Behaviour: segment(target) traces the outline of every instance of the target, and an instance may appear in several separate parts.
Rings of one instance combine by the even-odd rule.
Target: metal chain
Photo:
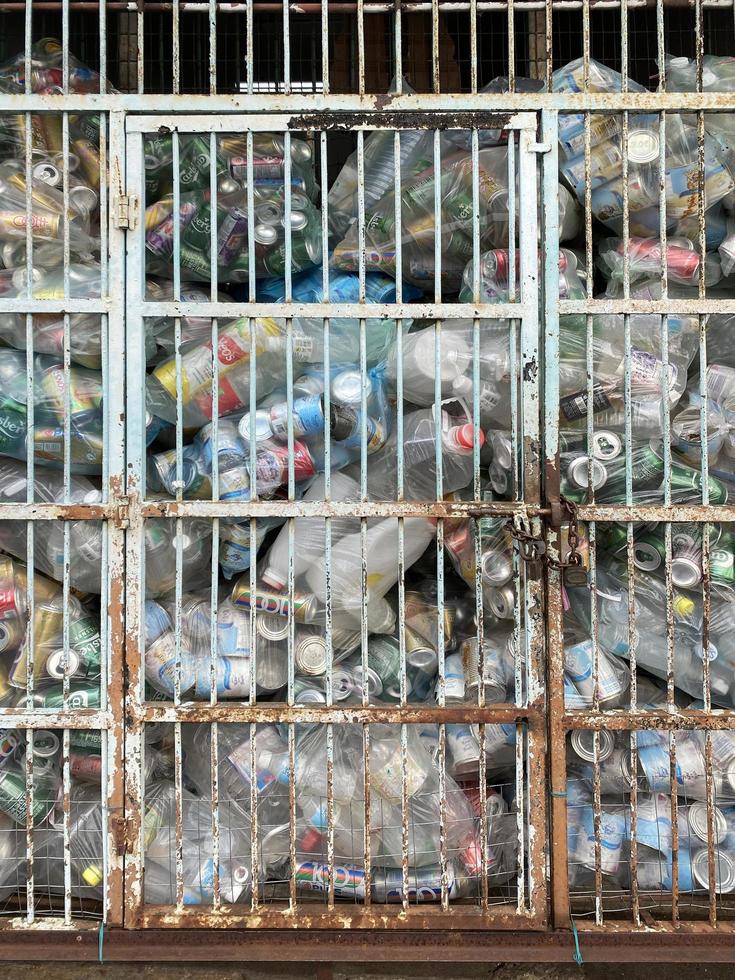
[[[568,531],[567,535],[568,545],[568,554],[566,559],[554,559],[547,555],[546,560],[549,567],[558,570],[562,570],[569,567],[579,567],[582,563],[582,557],[578,550],[580,540],[576,504],[567,498],[560,496],[560,503],[568,519]]]
[[[529,533],[517,525],[513,519],[509,520],[506,525],[510,534],[518,543],[521,558],[528,563],[543,559],[550,568],[560,570],[570,567],[576,567],[582,564],[582,557],[578,549],[580,540],[576,504],[561,495],[560,500],[561,507],[567,518],[568,528],[567,538],[568,542],[568,554],[565,560],[558,560],[551,557],[547,552],[545,541],[541,538]]]

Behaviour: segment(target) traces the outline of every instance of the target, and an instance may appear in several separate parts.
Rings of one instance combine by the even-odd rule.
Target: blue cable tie
[[[583,965],[584,961],[581,952],[579,941],[578,931],[573,916],[571,918],[571,924],[574,941],[574,952],[573,957],[576,964],[580,967]]]
[[[104,944],[104,920],[100,925],[99,929],[98,938],[98,960],[100,963],[104,962],[103,950]]]

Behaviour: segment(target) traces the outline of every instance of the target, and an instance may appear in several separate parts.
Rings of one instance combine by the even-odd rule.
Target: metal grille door
[[[463,131],[451,116],[406,113],[391,129],[379,130],[380,116],[350,122],[326,113],[310,115],[127,117],[127,308],[127,670],[126,802],[134,844],[126,859],[127,924],[143,926],[389,926],[540,927],[545,920],[544,812],[543,603],[541,575],[510,552],[509,584],[495,590],[505,622],[507,684],[476,683],[459,696],[447,668],[452,630],[466,629],[465,659],[474,655],[476,676],[485,678],[481,536],[514,521],[519,534],[539,532],[540,485],[536,115],[462,114]],[[430,217],[423,234],[437,259],[434,300],[377,302],[365,299],[376,277],[364,268],[376,260],[365,246],[365,145],[378,136],[397,154],[408,140],[423,140],[429,156],[415,194],[428,195]],[[300,230],[311,217],[308,193],[298,182],[298,155],[316,157],[325,201],[331,139],[345,129],[356,136],[358,297],[350,303],[333,294],[326,264],[316,267],[324,302],[295,302],[289,269],[305,247],[326,250],[331,218],[326,207],[306,246]],[[450,137],[472,141],[471,162],[463,188],[477,268],[467,303],[442,302],[442,208],[448,207],[440,175]],[[502,357],[509,412],[506,440],[511,501],[480,497],[481,373],[487,356]],[[447,766],[475,725],[480,745],[504,742],[515,775],[503,810],[494,794],[477,793],[475,814]],[[510,273],[508,300],[482,303],[479,294],[480,204],[494,178]],[[235,529],[254,555],[264,530],[280,521],[281,579],[260,564],[223,582],[221,571]],[[158,539],[167,542],[174,602],[172,639],[162,652],[150,636],[150,595],[156,593]],[[217,295],[218,264],[235,217],[247,224],[249,246],[237,300]],[[445,565],[445,547],[462,538],[474,594],[469,626],[460,627]],[[150,733],[164,730],[175,748],[170,800],[158,799],[146,749]],[[336,380],[322,394],[321,451],[304,449],[304,386],[320,372]],[[256,277],[266,261],[277,274],[279,260],[265,249],[277,224],[284,238],[284,295],[275,301],[259,301]],[[352,494],[344,494],[333,410],[351,406],[358,423],[352,445]],[[146,461],[146,401],[171,419],[170,453]],[[278,196],[264,195],[253,178],[264,165],[264,145],[281,147],[286,161]],[[442,363],[456,354],[459,327],[471,366],[463,391],[442,390]],[[462,419],[464,483],[475,488],[463,499],[438,417],[448,426]],[[397,205],[382,220],[399,228],[391,261],[401,282],[401,225],[415,220],[392,169]],[[169,188],[170,240],[163,242],[161,204],[145,200],[154,165]],[[419,697],[421,656],[431,655],[420,635],[433,636],[438,663],[436,690]],[[145,376],[146,341],[155,330],[171,339],[171,358]],[[201,486],[193,472],[192,433],[204,423],[211,470]],[[477,148],[476,127],[503,129],[508,139],[491,160]],[[273,387],[271,420],[284,403],[283,427],[260,442],[264,398]],[[159,297],[149,276],[163,256],[172,269],[173,294]],[[229,661],[221,654],[223,630],[236,628],[248,656]],[[221,175],[223,157],[250,188],[240,210],[233,208],[233,182]],[[422,593],[408,591],[406,572],[426,551]],[[171,830],[163,849],[148,833],[164,806]],[[420,362],[403,325],[427,320]],[[375,368],[374,334],[388,334],[390,366]],[[417,467],[418,415],[430,429],[429,456]],[[206,199],[209,224],[202,235],[185,217]],[[380,634],[393,634],[396,661],[386,665]],[[299,484],[316,470],[319,489],[301,498]],[[198,189],[190,193],[175,177],[194,171]],[[202,288],[181,287],[195,265]],[[483,786],[489,750],[475,759]],[[383,406],[380,392],[391,369],[390,394]],[[190,582],[200,570],[206,575],[195,596]],[[238,409],[239,436],[226,415]],[[520,245],[506,234],[519,223]],[[321,643],[323,663],[309,660]],[[240,446],[242,468],[230,463]],[[379,426],[396,430],[387,442]]]

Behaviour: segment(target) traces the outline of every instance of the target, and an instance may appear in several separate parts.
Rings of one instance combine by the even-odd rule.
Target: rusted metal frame
[[[144,322],[141,316],[133,317],[127,307],[127,302],[144,288],[145,278],[144,255],[144,226],[142,222],[126,236],[126,320],[125,329],[127,406],[126,427],[126,495],[130,503],[129,524],[126,535],[125,666],[125,814],[128,835],[124,866],[124,921],[126,928],[139,925],[143,894],[142,880],[143,862],[142,816],[144,802],[142,780],[144,725],[140,719],[144,693],[143,653],[144,649],[143,586],[145,579],[145,518],[138,503],[145,491],[145,429],[143,388],[146,362],[144,347]],[[142,135],[126,133],[124,187],[142,187]]]
[[[122,522],[125,511],[125,502],[118,498],[118,502],[109,502],[104,504],[24,503],[2,503],[2,519],[13,521],[105,521]]]
[[[105,665],[101,680],[106,686],[103,696],[110,722],[105,738],[103,798],[107,817],[105,876],[105,924],[118,926],[123,924],[124,855],[115,823],[124,817],[124,750],[125,722],[124,701],[125,527],[127,520],[127,498],[125,494],[125,321],[124,298],[120,285],[125,282],[125,233],[111,220],[117,209],[108,189],[102,172],[101,189],[103,232],[103,268],[112,306],[105,319],[104,364],[108,379],[105,402],[106,478],[105,497],[110,514],[107,519],[106,618],[103,629]],[[119,112],[110,113],[107,146],[111,174],[121,170],[125,156],[124,116]],[[113,372],[122,371],[121,377],[112,377]]]
[[[150,963],[153,949],[156,961],[193,962],[341,962],[473,962],[485,964],[499,962],[570,963],[570,935],[565,930],[535,931],[525,928],[481,931],[462,928],[441,931],[418,928],[355,930],[337,925],[332,929],[304,930],[281,928],[211,930],[205,935],[197,929],[110,929],[105,931],[104,960]],[[578,931],[585,962],[731,963],[734,933],[728,922],[714,929],[706,923],[682,923],[675,929],[665,922],[633,928],[627,923],[610,921],[602,930],[579,922]],[[32,930],[20,931],[12,918],[0,921],[3,956],[7,961],[99,961],[98,924],[80,921],[71,927],[50,928],[48,919]]]
[[[222,723],[294,723],[370,724],[374,723],[397,724],[446,723],[451,724],[484,722],[488,724],[543,723],[543,709],[538,707],[524,707],[511,704],[488,704],[481,708],[477,706],[430,706],[408,705],[404,708],[397,705],[352,705],[341,707],[313,704],[286,704],[274,702],[255,703],[229,701],[213,705],[206,702],[183,702],[177,706],[163,702],[147,702],[129,707],[128,714],[131,719],[141,723],[181,721],[183,723],[216,721]]]
[[[595,111],[607,112],[638,111],[732,111],[732,92],[657,92],[645,91],[624,93],[597,92],[575,93],[492,93],[492,110],[488,109],[488,95],[483,93],[357,94],[339,94],[340,109],[334,109],[334,95],[295,93],[286,96],[280,93],[224,94],[211,95],[91,94],[63,96],[40,94],[0,94],[0,112],[58,113],[63,108],[71,113],[86,112],[125,111],[132,126],[129,131],[141,131],[141,123],[154,131],[174,117],[180,118],[190,120],[213,114],[199,129],[227,131],[228,122],[216,116],[247,115],[255,128],[266,131],[282,128],[294,131],[343,131],[350,128],[421,129],[449,129],[521,127],[511,120],[511,116],[549,109],[572,112]],[[274,113],[273,121],[264,117]]]
[[[140,505],[140,513],[144,518],[167,517],[227,517],[231,518],[279,516],[290,517],[351,517],[360,518],[383,517],[387,518],[416,517],[436,518],[502,516],[512,517],[516,515],[529,518],[539,517],[548,513],[549,509],[538,505],[528,505],[522,501],[510,502],[435,501],[431,502],[413,501],[372,502],[362,501],[349,502],[339,501],[276,501],[272,500],[232,501],[166,501],[150,500]]]
[[[508,910],[507,905],[490,906],[487,911],[459,904],[447,907],[411,906],[407,912],[400,906],[373,905],[367,908],[349,904],[337,905],[330,911],[315,905],[313,911],[308,903],[301,902],[296,909],[283,902],[270,904],[254,912],[247,907],[226,906],[216,913],[197,906],[186,906],[181,911],[165,906],[145,905],[139,919],[142,928],[205,929],[246,929],[251,930],[290,929],[305,932],[311,929],[380,930],[398,931],[417,928],[425,930],[445,929],[490,930],[513,930],[522,927],[529,930],[545,929],[545,918]]]
[[[29,730],[68,728],[84,730],[107,730],[110,726],[110,717],[108,713],[97,709],[81,708],[76,708],[68,710],[53,710],[41,708],[21,708],[3,707],[0,711],[0,726]]]
[[[520,395],[522,399],[521,429],[522,445],[522,500],[534,505],[541,504],[541,355],[539,337],[538,200],[538,158],[536,154],[537,133],[524,130],[519,133],[519,239],[520,267],[519,290],[522,301],[532,306],[531,313],[524,316],[520,324]],[[525,787],[528,797],[528,908],[532,915],[546,917],[546,846],[547,831],[545,791],[545,725],[529,722],[527,729],[527,773]],[[530,708],[542,712],[544,704],[544,589],[543,570],[538,563],[530,563],[524,568],[523,615],[525,630],[518,643],[525,642],[527,700]],[[518,911],[525,909],[525,897],[522,893],[523,875],[519,874]],[[540,537],[542,529],[540,519],[535,517],[530,520],[531,532]],[[523,809],[524,800],[519,800],[519,809]]]
[[[566,739],[564,723],[563,646],[563,615],[561,571],[550,566],[546,574],[546,680],[548,793],[551,878],[551,914],[553,927],[569,928],[569,907],[567,823]],[[543,189],[545,202],[543,235],[544,271],[544,340],[542,349],[544,361],[544,493],[546,500],[558,500],[560,492],[558,415],[559,411],[559,315],[558,282],[559,251],[558,176],[558,116],[554,110],[543,110],[542,115],[543,141],[552,147],[542,158]],[[552,559],[559,561],[561,548],[559,529],[545,524],[546,546]]]
[[[584,710],[566,712],[562,718],[566,729],[576,729],[599,730],[608,729],[612,731],[643,730],[674,731],[685,730],[721,731],[735,729],[735,709],[715,709],[708,711],[692,709],[677,709],[670,711],[664,708],[634,711],[618,709],[596,712]]]
[[[536,118],[532,111],[497,112],[480,103],[476,109],[466,107],[460,102],[451,109],[443,110],[438,106],[422,105],[423,97],[409,96],[417,102],[401,111],[391,111],[385,100],[402,98],[396,95],[381,96],[374,106],[353,112],[348,108],[318,112],[298,111],[291,107],[295,96],[289,95],[280,111],[273,108],[257,113],[245,105],[235,116],[220,112],[213,106],[207,113],[192,111],[191,104],[182,104],[179,111],[175,105],[176,97],[169,97],[168,120],[176,120],[173,129],[156,116],[147,115],[139,105],[138,114],[128,117],[128,133],[170,132],[187,133],[226,133],[235,130],[289,134],[293,132],[350,131],[362,133],[380,130],[423,130],[438,131],[493,127],[534,131]],[[203,106],[208,106],[220,97],[206,96]],[[432,97],[436,100],[442,97],[437,93]]]
[[[596,521],[603,522],[642,522],[655,521],[663,523],[710,523],[735,521],[735,506],[728,504],[717,505],[687,504],[671,503],[673,504],[636,504],[632,505],[612,504],[579,504],[576,509],[579,520],[586,522]]]

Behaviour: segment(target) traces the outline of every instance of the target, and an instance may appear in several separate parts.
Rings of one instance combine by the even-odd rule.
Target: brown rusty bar
[[[108,713],[97,709],[83,708],[66,710],[50,711],[38,708],[4,707],[0,709],[0,726],[24,729],[33,729],[66,728],[84,730],[105,730],[110,728],[110,719]]]
[[[214,501],[192,500],[188,501],[151,501],[141,505],[140,512],[144,518],[169,517],[193,517],[212,518],[216,516],[236,518],[277,516],[284,517],[338,517],[375,518],[423,517],[432,518],[507,516],[518,514],[536,516],[548,513],[548,508],[527,505],[521,502],[480,502],[451,500],[431,502],[412,501],[376,502],[254,500],[250,501]]]
[[[248,908],[229,905],[216,912],[201,907],[187,906],[180,910],[167,906],[143,906],[140,917],[143,928],[208,929],[229,929],[238,928],[257,930],[284,928],[299,931],[329,929],[362,930],[402,930],[408,928],[427,930],[443,930],[466,929],[470,930],[543,929],[545,920],[517,910],[507,902],[492,907],[486,912],[475,906],[456,904],[445,909],[440,906],[411,906],[407,912],[399,905],[385,905],[357,906],[352,903],[335,906],[335,910],[329,910],[320,904],[299,903],[297,907],[290,907],[288,902],[274,903],[253,912]]]
[[[185,931],[177,933],[171,930],[128,930],[112,928],[105,930],[102,950],[104,961],[159,962],[199,962],[224,961],[237,962],[306,961],[330,963],[353,962],[452,962],[456,963],[555,962],[573,964],[571,938],[567,931],[538,932],[516,931],[457,931],[440,935],[422,930],[378,931],[321,930],[301,933],[284,929],[256,931],[241,930]],[[610,923],[601,931],[579,923],[579,940],[585,963],[600,962],[731,963],[733,932],[721,926],[691,929],[684,922],[674,931],[665,923],[657,923],[658,932],[646,927],[634,930],[626,923]],[[54,930],[45,921],[36,928],[22,932],[13,926],[13,919],[2,922],[4,959],[11,961],[20,960],[72,962],[76,961],[99,962],[99,931],[97,923],[82,923],[71,929]]]
[[[614,709],[597,713],[592,711],[567,712],[563,715],[562,722],[564,729],[579,729],[596,730],[609,729],[615,731],[646,730],[675,731],[680,730],[709,730],[714,731],[735,729],[735,709],[717,709],[707,712],[701,710],[680,708],[672,710],[658,708],[645,711],[633,711]]]
[[[215,722],[223,723],[342,724],[424,724],[429,723],[466,724],[484,722],[488,724],[512,724],[525,721],[536,724],[543,724],[543,711],[540,705],[525,707],[508,704],[489,704],[481,708],[475,705],[449,706],[445,707],[417,705],[364,705],[330,706],[317,704],[255,703],[230,701],[213,705],[208,702],[189,702],[175,706],[171,703],[151,702],[141,705],[129,703],[129,718],[141,723],[162,722],[170,723]]]

